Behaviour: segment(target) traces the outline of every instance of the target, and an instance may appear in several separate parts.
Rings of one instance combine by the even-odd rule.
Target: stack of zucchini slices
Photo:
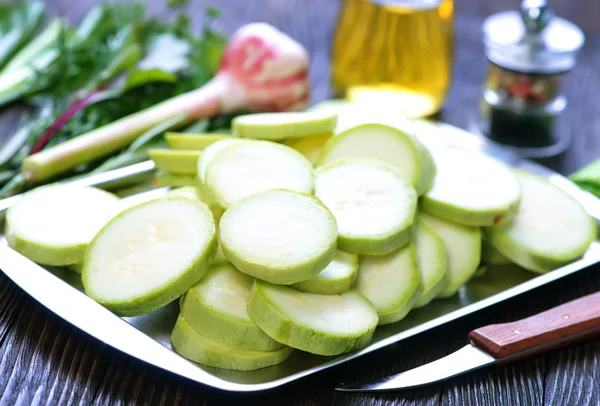
[[[428,147],[395,124],[366,121],[338,130],[337,118],[345,113],[324,107],[303,113],[274,113],[240,116],[233,121],[233,135],[167,134],[169,148],[149,153],[161,170],[160,181],[176,188],[163,197],[118,210],[117,198],[94,189],[50,186],[31,191],[7,213],[7,240],[12,247],[38,263],[80,268],[86,294],[120,316],[145,314],[179,298],[180,313],[170,338],[174,349],[184,357],[207,366],[246,371],[278,364],[287,359],[294,349],[329,356],[360,349],[369,343],[377,326],[397,322],[415,308],[455,295],[484,262],[491,264],[514,263],[533,272],[547,272],[581,257],[597,234],[594,222],[574,199],[544,179],[513,170],[491,157],[449,146]],[[75,225],[66,219],[76,207],[78,211]],[[101,224],[83,220],[95,213]],[[61,201],[76,203],[63,207]]]

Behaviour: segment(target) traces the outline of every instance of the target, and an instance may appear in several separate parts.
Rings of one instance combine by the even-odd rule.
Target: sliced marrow
[[[110,193],[91,187],[82,187],[59,184],[54,184],[39,187],[28,192],[13,206],[7,211],[5,236],[10,247],[33,261],[44,265],[59,266],[71,265],[83,262],[85,252],[89,243],[95,235],[121,208],[120,199]]]
[[[309,195],[281,189],[275,189],[249,196],[234,203],[221,218],[219,235],[222,248],[226,257],[241,271],[249,275],[277,284],[291,284],[313,278],[321,272],[332,260],[336,253],[337,231],[335,219],[330,211],[317,199]]]
[[[279,188],[308,193],[312,191],[314,183],[312,165],[300,153],[286,146],[266,141],[254,141],[234,144],[219,151],[208,163],[206,167],[204,183],[204,190],[212,206],[224,211],[233,203],[242,198],[263,191]]]
[[[453,147],[437,148],[433,155],[438,169],[433,186],[422,198],[421,209],[438,217],[466,225],[483,226],[488,226],[508,221],[516,212],[521,196],[521,188],[514,173],[503,163],[485,155]]]
[[[207,269],[214,255],[217,243],[215,226],[212,214],[204,203],[183,197],[164,197],[142,203],[125,210],[108,222],[93,239],[86,252],[82,276],[83,285],[87,295],[120,316],[134,316],[148,313],[161,307],[176,299],[198,282]]]
[[[357,290],[363,294],[374,306],[379,317],[379,325],[394,323],[404,318],[413,307],[416,301],[421,296],[420,277],[416,252],[413,244],[409,244],[390,254],[381,256],[361,256],[356,284]]]
[[[169,133],[167,132],[165,139],[169,148],[176,150],[195,150],[202,151],[210,145],[218,141],[229,139],[231,139],[231,136],[224,135],[206,134]]]
[[[362,124],[348,129],[330,139],[325,146],[322,153],[317,162],[318,165],[327,165],[341,159],[351,158],[374,159],[379,160],[396,168],[402,176],[406,178],[413,186],[419,195],[423,195],[431,188],[436,172],[436,166],[429,151],[418,139],[393,126],[382,124]]]
[[[328,264],[326,268],[313,278],[293,284],[292,287],[305,292],[324,294],[339,294],[350,290],[355,280],[357,273],[359,260],[357,255],[348,253],[338,250],[333,260]]]
[[[459,288],[465,284],[474,274],[477,270],[479,266],[481,258],[481,230],[477,227],[463,225],[446,220],[424,213],[420,213],[420,216],[424,222],[436,232],[439,237],[443,240],[447,255],[447,267],[446,284],[442,290],[438,293],[437,298],[446,298],[452,296],[458,292]]]
[[[193,328],[205,337],[229,347],[257,351],[271,351],[282,347],[283,345],[274,340],[262,331],[250,318],[247,311],[247,302],[254,279],[238,270],[231,264],[212,265],[203,278],[186,293],[180,305],[181,314]]]
[[[583,255],[597,235],[597,225],[579,203],[564,191],[542,178],[522,172],[515,172],[522,187],[523,198],[516,214],[511,222],[486,229],[486,234],[491,245],[512,261],[524,268],[539,273],[547,272],[576,260]]]
[[[316,172],[315,183],[315,194],[333,213],[337,221],[339,238],[339,248],[344,251],[364,255],[382,255],[392,252],[410,241],[412,225],[417,206],[417,195],[410,183],[393,168],[380,162],[353,159],[340,161],[319,168]]]
[[[323,295],[298,291],[289,287],[271,284],[257,279],[252,288],[248,305],[248,311],[251,317],[261,329],[277,341],[297,349],[320,355],[336,355],[365,347],[370,341],[378,321],[378,316],[372,304],[359,292],[352,290],[339,295]]]
[[[217,368],[244,371],[251,371],[282,363],[291,355],[294,349],[287,347],[283,347],[273,351],[255,351],[231,348],[218,341],[205,338],[194,329],[186,320],[184,316],[180,314],[171,335],[171,343],[176,352],[188,359],[203,365]]]
[[[422,220],[418,216],[415,226],[414,243],[418,261],[418,266],[421,277],[421,283],[422,291],[414,306],[415,308],[424,306],[433,300],[442,290],[446,286],[447,260],[446,248],[442,239],[437,233]]]
[[[157,168],[164,171],[175,174],[188,175],[196,175],[197,163],[201,153],[200,151],[186,150],[154,149],[149,149],[148,153],[150,157],[154,162]]]
[[[244,115],[236,117],[232,123],[233,131],[234,135],[241,137],[268,140],[281,140],[285,139],[309,137],[332,133],[336,127],[337,121],[337,114],[330,112],[277,112],[275,113],[264,113]]]

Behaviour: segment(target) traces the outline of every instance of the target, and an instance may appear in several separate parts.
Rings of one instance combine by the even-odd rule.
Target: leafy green
[[[0,107],[33,92],[46,88],[54,79],[58,75],[57,62],[60,58],[59,48],[61,39],[64,33],[65,25],[63,19],[56,19],[40,34],[26,46],[21,49],[4,67],[0,73]]]
[[[0,67],[4,66],[11,57],[32,37],[34,33],[39,27],[44,17],[45,8],[43,2],[39,1],[29,2],[21,1],[14,5],[4,4],[0,5]]]
[[[34,119],[26,121],[11,140],[9,150],[0,152],[0,170],[17,171],[21,161],[30,154],[90,131],[177,95],[202,86],[214,76],[227,40],[210,28],[218,13],[211,9],[207,11],[202,31],[197,35],[192,35],[188,18],[183,13],[169,21],[146,17],[142,3],[124,4],[109,3],[95,6],[76,28],[67,27],[61,19],[53,20],[44,31],[33,41],[42,44],[41,37],[46,40],[47,47],[36,46],[43,52],[52,51],[55,55],[46,61],[45,66],[27,56],[33,54],[24,48],[7,66],[17,63],[26,75],[27,86],[17,83],[17,92],[6,91],[7,101],[26,96],[25,101],[32,107]],[[90,171],[99,172],[147,159],[147,146],[162,142],[160,135],[174,124],[168,122],[142,135],[128,148],[104,162],[90,162],[65,175],[72,176]],[[14,176],[0,191],[0,197],[14,193],[24,186],[23,178]],[[205,129],[222,127],[223,120],[202,120]],[[50,33],[60,25],[61,29],[53,42],[49,41]],[[0,72],[0,105],[2,101],[2,72]],[[0,186],[6,182],[7,175],[0,179]]]

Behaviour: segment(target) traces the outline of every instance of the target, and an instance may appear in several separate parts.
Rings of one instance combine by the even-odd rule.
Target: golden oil
[[[450,87],[453,55],[453,0],[345,0],[339,18],[333,46],[332,65],[332,84],[337,95],[358,102],[364,102],[397,108],[401,114],[411,117],[424,117],[434,114],[441,108]]]

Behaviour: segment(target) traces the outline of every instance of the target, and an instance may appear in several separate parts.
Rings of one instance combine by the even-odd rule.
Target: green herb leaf
[[[44,17],[45,7],[42,1],[27,2],[22,1],[12,5],[6,4],[0,5],[0,67],[4,66],[7,62],[33,35],[40,25]]]

